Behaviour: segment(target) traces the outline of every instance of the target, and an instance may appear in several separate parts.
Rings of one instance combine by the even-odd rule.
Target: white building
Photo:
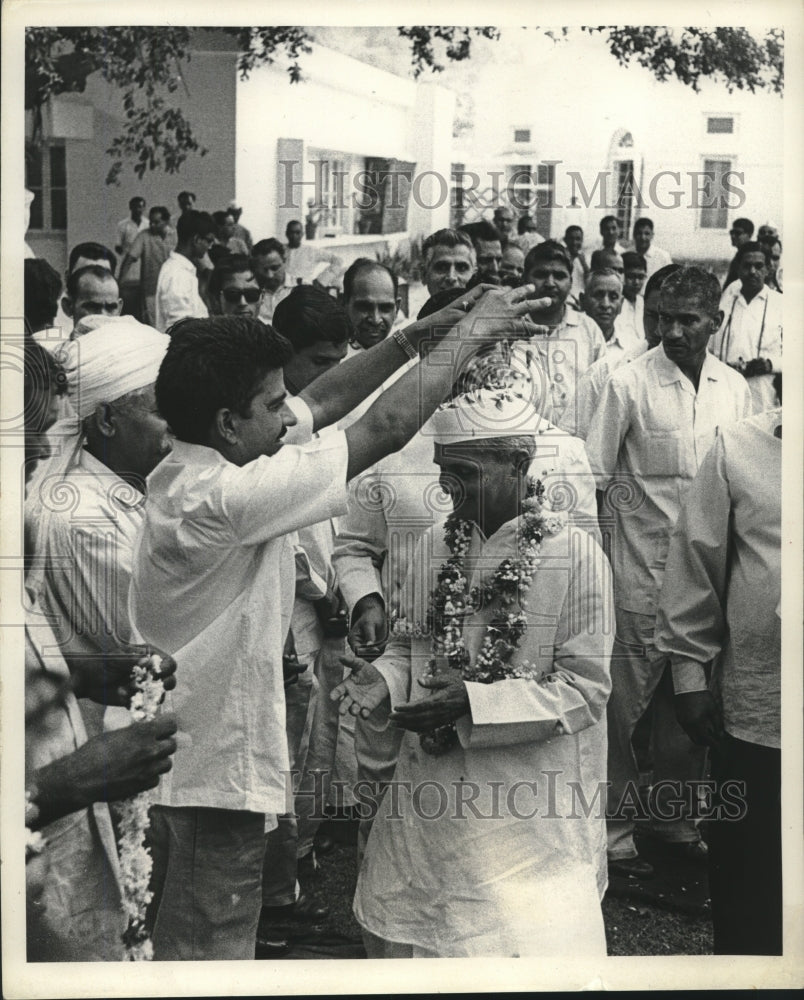
[[[434,209],[420,207],[437,203],[440,178],[449,178],[454,95],[435,83],[417,83],[318,45],[302,59],[303,82],[291,84],[283,60],[251,71],[248,81],[240,80],[233,40],[220,32],[197,31],[192,38],[190,62],[183,68],[183,84],[170,98],[191,120],[198,142],[209,150],[204,157],[192,153],[176,174],[147,171],[141,182],[127,164],[116,187],[104,184],[112,160],[106,153],[124,121],[121,94],[94,74],[82,94],[65,94],[50,102],[43,115],[44,143],[30,148],[25,186],[35,194],[27,240],[34,251],[63,271],[69,249],[80,241],[93,240],[114,246],[117,223],[128,215],[128,199],[141,194],[149,206],[164,205],[176,216],[178,191],[189,189],[197,195],[196,207],[210,211],[222,209],[235,197],[244,210],[242,220],[256,240],[273,235],[284,240],[285,225],[293,218],[305,222],[310,197],[318,224],[315,241],[349,261],[361,255],[390,252],[409,237],[417,238],[449,222],[449,197]]]
[[[467,171],[452,200],[465,203],[463,212],[453,210],[453,221],[471,221],[484,209],[488,218],[495,193],[523,210],[530,203],[542,235],[560,238],[568,224],[582,225],[589,247],[599,243],[598,224],[603,215],[618,215],[627,238],[637,217],[646,216],[655,221],[656,243],[682,259],[725,259],[733,254],[727,232],[734,217],[749,217],[757,227],[766,221],[782,224],[782,171],[783,103],[779,96],[738,91],[730,95],[724,85],[703,81],[700,94],[677,81],[659,82],[649,71],[636,66],[621,68],[599,37],[583,35],[576,28],[568,40],[556,44],[536,30],[505,29],[499,44],[504,57],[479,67],[472,75],[473,126],[456,139],[453,164]],[[478,189],[485,192],[480,205],[469,189],[476,183],[468,171],[479,176]],[[456,87],[455,74],[449,74],[450,86]]]

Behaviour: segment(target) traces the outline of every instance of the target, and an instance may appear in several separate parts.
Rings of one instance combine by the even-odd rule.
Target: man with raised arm
[[[134,561],[131,607],[138,629],[157,648],[174,656],[186,674],[173,702],[181,731],[192,739],[191,748],[177,757],[175,774],[160,789],[160,805],[153,809],[152,830],[155,867],[154,944],[157,959],[253,959],[260,907],[265,825],[289,808],[288,760],[281,661],[295,591],[294,531],[345,512],[347,481],[407,441],[446,395],[470,332],[483,344],[526,334],[530,288],[466,292],[461,303],[409,327],[314,380],[289,406],[281,370],[292,354],[288,341],[256,320],[229,318],[191,320],[176,326],[156,384],[157,405],[176,438],[171,455],[148,480],[149,504]],[[285,445],[287,429],[305,427],[308,434],[339,420],[411,356],[434,330],[442,333],[440,342],[424,361],[400,378],[348,430],[331,432],[304,446]]]

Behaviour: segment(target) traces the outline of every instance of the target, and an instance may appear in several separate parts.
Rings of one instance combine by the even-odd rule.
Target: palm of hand
[[[368,716],[388,697],[389,693],[387,685],[381,673],[368,661],[356,657],[341,659],[344,663],[352,668],[352,673],[330,693],[332,700],[340,701],[340,712],[343,716],[348,712],[354,715]]]

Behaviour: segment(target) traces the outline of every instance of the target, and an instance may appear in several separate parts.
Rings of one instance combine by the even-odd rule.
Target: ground
[[[712,953],[712,934],[705,869],[687,863],[663,860],[647,842],[640,842],[641,852],[656,866],[656,878],[638,887],[614,879],[603,904],[609,955],[616,956],[700,955]],[[330,908],[330,916],[312,934],[295,932],[292,925],[282,929],[281,937],[288,941],[289,951],[283,955],[258,953],[258,957],[297,959],[355,958],[364,956],[359,929],[351,908],[357,874],[355,845],[356,827],[354,821],[329,821],[324,829],[337,841],[334,850],[319,859],[316,869],[311,863],[302,864],[299,876],[304,892]]]

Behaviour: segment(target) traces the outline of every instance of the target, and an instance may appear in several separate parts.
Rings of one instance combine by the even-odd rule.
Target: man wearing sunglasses
[[[243,255],[229,255],[219,261],[210,277],[209,292],[216,313],[225,316],[241,316],[256,318],[259,306],[261,291],[254,274],[252,264],[249,258]]]

